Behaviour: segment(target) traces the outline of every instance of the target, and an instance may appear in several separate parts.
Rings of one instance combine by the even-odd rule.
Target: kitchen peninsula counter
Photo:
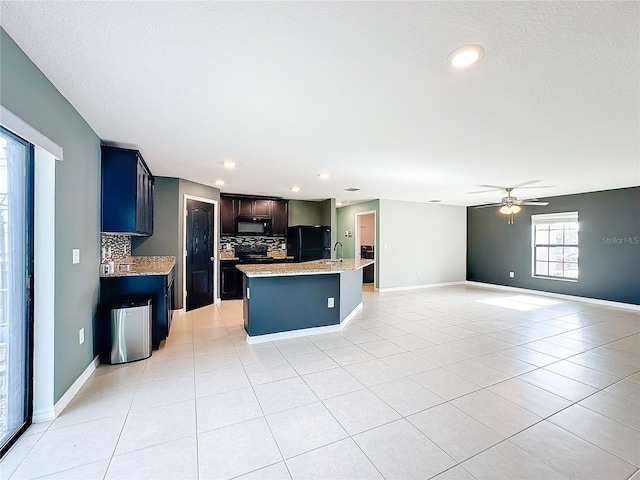
[[[236,267],[249,277],[284,276],[299,275],[333,274],[361,269],[370,264],[374,263],[374,260],[368,259],[345,259],[341,262],[338,260],[319,260],[297,263],[280,263],[256,265],[239,265]]]
[[[362,307],[362,268],[372,263],[371,259],[344,259],[344,261],[321,260],[299,263],[269,264],[255,265],[248,264],[235,267],[243,273],[243,317],[248,343],[255,343],[322,333],[340,331]]]
[[[114,262],[115,266],[114,272],[104,273],[101,265],[100,276],[104,278],[115,277],[140,276],[147,275],[169,275],[175,265],[175,256],[133,256],[120,259]]]

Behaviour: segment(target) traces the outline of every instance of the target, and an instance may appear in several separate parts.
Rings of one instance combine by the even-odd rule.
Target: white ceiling
[[[154,175],[179,177],[210,185],[219,177],[227,181],[222,192],[261,194],[304,199],[336,198],[345,201],[379,198],[424,202],[440,198],[446,204],[471,205],[499,200],[503,193],[468,194],[482,184],[511,185],[533,180],[554,188],[514,191],[518,198],[566,194],[640,185],[639,2],[480,2],[115,2],[1,2],[0,23],[105,142],[140,149]],[[452,50],[469,43],[484,45],[485,54],[478,64],[464,71],[453,71],[445,61]],[[224,159],[234,159],[238,166],[233,172],[221,168]],[[318,172],[330,172],[330,180],[318,180]],[[347,187],[361,187],[357,193],[344,192]],[[298,194],[288,190],[293,184],[302,188]]]

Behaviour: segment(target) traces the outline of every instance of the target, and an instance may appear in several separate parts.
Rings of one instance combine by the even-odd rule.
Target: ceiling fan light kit
[[[500,213],[505,214],[516,214],[520,212],[521,211],[521,207],[517,205],[503,205],[499,210]]]

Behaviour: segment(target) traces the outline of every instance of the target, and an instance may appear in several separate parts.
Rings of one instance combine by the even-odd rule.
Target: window
[[[579,227],[578,212],[565,212],[552,214],[532,215],[533,276],[545,278],[577,280],[579,271],[578,264],[579,253],[578,236]]]

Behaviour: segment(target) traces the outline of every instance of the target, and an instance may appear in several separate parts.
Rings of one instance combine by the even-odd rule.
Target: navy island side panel
[[[250,298],[248,302],[248,309],[245,313],[245,327],[251,336],[340,324],[340,279],[339,274],[316,275],[257,277],[246,278],[250,293]],[[334,308],[328,308],[328,298],[334,298]]]

